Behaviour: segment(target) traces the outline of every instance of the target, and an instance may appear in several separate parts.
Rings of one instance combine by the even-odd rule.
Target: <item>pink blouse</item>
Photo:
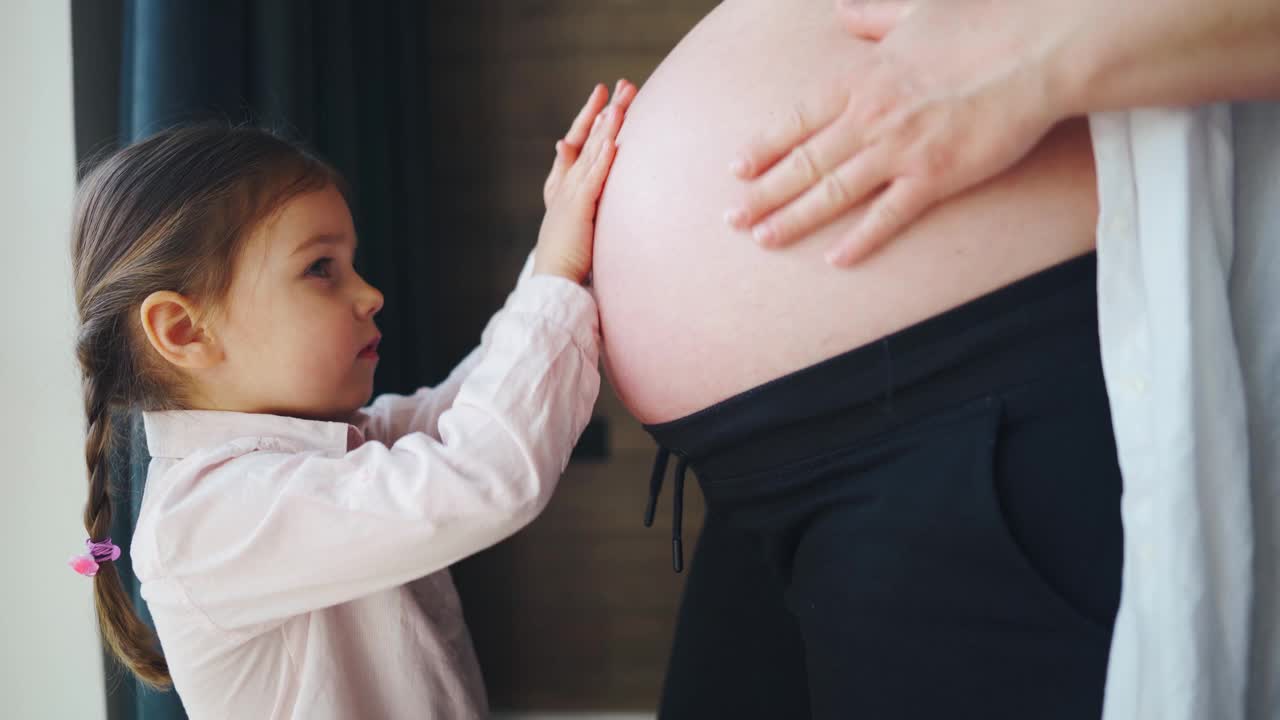
[[[597,307],[586,289],[557,277],[525,276],[485,330],[481,344],[439,387],[422,389],[411,396],[381,395],[350,424],[231,412],[187,411],[148,413],[144,417],[151,464],[131,550],[134,569],[155,624],[177,689],[191,718],[479,718],[488,713],[481,675],[447,567],[513,534],[543,510],[591,413],[599,388]]]

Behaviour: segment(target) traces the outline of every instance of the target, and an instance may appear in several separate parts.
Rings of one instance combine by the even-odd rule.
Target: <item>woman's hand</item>
[[[534,259],[533,273],[558,275],[580,283],[586,281],[592,266],[595,216],[598,202],[616,151],[615,141],[626,111],[638,90],[628,80],[618,80],[611,103],[605,85],[595,87],[564,138],[556,143],[556,157],[544,187],[544,199],[547,210],[542,223]]]
[[[770,248],[786,246],[862,203],[870,202],[862,220],[826,254],[830,263],[846,266],[868,256],[941,200],[970,188],[1017,163],[1066,112],[1053,103],[1041,61],[1054,36],[1038,27],[1053,18],[1039,17],[1007,0],[928,0],[857,3],[841,0],[836,3],[849,32],[879,42],[867,71],[834,86],[817,88],[799,102],[788,116],[749,145],[731,170],[748,182],[744,205],[726,212],[726,221],[738,229],[749,229],[760,244]]]

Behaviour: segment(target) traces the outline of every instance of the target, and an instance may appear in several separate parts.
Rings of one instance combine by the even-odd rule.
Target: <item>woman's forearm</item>
[[[1034,0],[1043,7],[1043,18],[1061,22],[1058,40],[1046,55],[1046,70],[1054,94],[1063,101],[1063,115],[1146,106],[1182,106],[1218,101],[1280,97],[1280,0],[1079,0],[1067,3],[1056,0]]]
[[[1093,112],[1144,107],[1183,107],[1218,101],[1280,98],[1280,0],[838,0],[844,24],[852,34],[877,43],[872,62],[859,76],[810,91],[745,150],[730,169],[749,184],[743,201],[724,215],[729,225],[749,232],[763,247],[785,247],[859,204],[869,203],[861,221],[826,257],[841,267],[868,257],[931,207],[1016,165],[1060,120]]]

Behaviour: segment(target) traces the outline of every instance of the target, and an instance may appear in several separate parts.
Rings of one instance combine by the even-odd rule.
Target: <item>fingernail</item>
[[[619,93],[623,85],[623,81],[620,79],[615,83],[614,94],[615,96]]]
[[[847,267],[850,263],[851,256],[849,251],[836,249],[828,251],[825,255],[825,261],[836,267]]]
[[[743,229],[747,218],[746,211],[740,208],[727,210],[724,214],[724,219],[727,225],[736,229]]]
[[[748,165],[747,161],[741,158],[736,158],[730,162],[730,171],[735,175],[739,177],[745,177],[748,170]]]
[[[752,232],[753,237],[756,242],[762,245],[767,245],[773,241],[775,237],[775,233],[769,226],[762,224],[755,227]]]

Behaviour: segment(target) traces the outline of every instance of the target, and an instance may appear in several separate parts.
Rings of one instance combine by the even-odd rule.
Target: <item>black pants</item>
[[[1121,485],[1098,349],[1095,262],[1092,254],[1034,275],[892,336],[774,381],[683,419],[646,428],[696,473],[709,509],[688,578],[660,709],[663,719],[749,718],[1050,720],[1099,717],[1113,619],[1118,602],[1122,545],[1119,505]]]

